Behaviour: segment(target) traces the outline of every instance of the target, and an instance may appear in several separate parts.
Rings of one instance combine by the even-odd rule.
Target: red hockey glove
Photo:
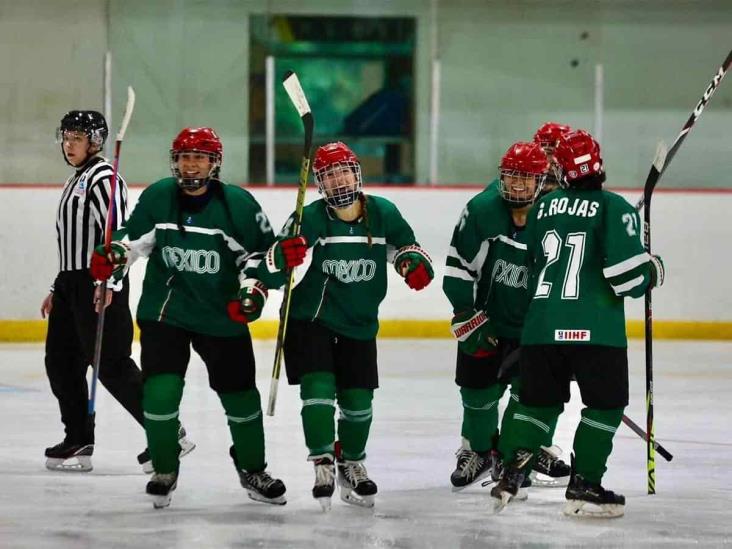
[[[486,357],[496,354],[497,338],[495,331],[484,311],[469,310],[457,314],[452,318],[451,329],[454,336],[458,341],[458,346],[461,351],[466,354],[477,357]]]
[[[229,302],[227,308],[229,317],[234,321],[245,324],[256,321],[261,315],[265,303],[268,296],[268,292],[266,287],[261,281],[253,279],[245,279],[237,295],[238,300],[233,300]]]
[[[117,279],[122,278],[128,258],[129,248],[126,244],[120,241],[113,241],[110,245],[109,253],[106,253],[104,245],[100,245],[96,247],[92,255],[90,265],[90,272],[92,277],[96,280],[103,281],[107,280],[114,274]]]
[[[418,291],[423,289],[430,283],[434,276],[431,260],[425,251],[420,247],[416,245],[412,245],[400,249],[395,258],[395,266],[398,272],[404,277],[407,284],[410,288]]]
[[[276,272],[291,269],[303,263],[307,252],[307,242],[304,236],[294,236],[276,242],[267,251],[265,258],[267,269],[271,272]]]

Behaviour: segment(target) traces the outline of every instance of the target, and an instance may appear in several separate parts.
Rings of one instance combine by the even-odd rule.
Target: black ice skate
[[[333,457],[329,454],[311,457],[314,463],[315,477],[315,483],[312,490],[312,495],[318,502],[324,512],[330,511],[331,507],[331,498],[335,490],[335,466],[333,461]]]
[[[603,488],[600,483],[593,483],[586,480],[574,471],[574,456],[572,456],[572,475],[565,495],[567,502],[563,509],[564,515],[578,517],[607,518],[616,518],[624,515],[625,497]]]
[[[493,461],[490,451],[484,452],[476,452],[465,448],[461,448],[456,452],[457,460],[456,470],[451,475],[450,480],[453,486],[453,492],[458,492],[489,475],[491,473]]]
[[[159,509],[169,507],[172,497],[172,492],[177,488],[177,473],[170,473],[166,474],[154,473],[150,480],[146,486],[146,493],[152,497],[154,509]]]
[[[347,503],[363,507],[374,507],[374,497],[377,492],[377,486],[373,481],[368,478],[367,470],[362,461],[338,460],[337,473],[341,499]]]
[[[491,496],[497,499],[494,505],[494,513],[500,513],[512,499],[524,500],[528,497],[525,489],[527,477],[528,468],[533,457],[532,453],[526,450],[518,450],[515,459],[512,463],[504,465],[499,481],[491,490]]]
[[[563,487],[568,485],[572,468],[558,457],[561,455],[561,449],[556,446],[546,447],[542,446],[533,466],[530,476],[533,486],[544,487]]]
[[[181,426],[178,432],[179,437],[178,441],[180,448],[179,458],[183,457],[195,449],[196,447],[195,443],[186,438],[186,430]],[[150,455],[147,448],[137,456],[137,461],[142,467],[144,473],[149,474],[154,471]]]
[[[47,469],[56,471],[75,472],[87,472],[93,469],[91,461],[91,457],[93,453],[94,444],[76,444],[64,441],[52,447],[46,448],[45,453]]]
[[[285,494],[286,490],[284,483],[279,479],[272,478],[264,469],[260,471],[248,472],[240,468],[236,458],[234,446],[230,446],[230,455],[234,463],[242,486],[247,492],[250,499],[261,502],[278,505],[286,505],[286,499]]]

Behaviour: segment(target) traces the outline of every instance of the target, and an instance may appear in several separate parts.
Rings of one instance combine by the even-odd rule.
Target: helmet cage
[[[194,191],[199,189],[208,184],[211,179],[218,177],[222,160],[222,154],[206,151],[193,149],[181,150],[170,149],[170,165],[171,171],[181,189]],[[211,167],[208,173],[205,177],[187,177],[182,174],[178,166],[179,155],[185,153],[194,153],[207,155],[211,163]]]
[[[63,144],[65,132],[69,132],[69,131],[82,133],[88,137],[90,145],[94,145],[100,150],[102,149],[105,141],[105,137],[102,130],[98,128],[94,129],[89,129],[79,125],[64,125],[56,128],[56,133],[55,140],[57,144]]]
[[[362,176],[360,162],[349,161],[334,162],[314,171],[314,176],[319,192],[327,204],[333,208],[343,208],[352,205],[362,192]],[[353,174],[353,179],[347,176]]]
[[[519,208],[533,204],[541,191],[547,174],[538,174],[520,170],[501,168],[500,173],[498,187],[502,198],[506,202],[513,208]],[[504,177],[517,177],[526,180],[533,179],[535,186],[533,192],[527,191],[516,191],[505,181]]]

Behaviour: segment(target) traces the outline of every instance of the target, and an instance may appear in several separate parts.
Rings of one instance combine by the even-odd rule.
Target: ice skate
[[[367,470],[362,461],[338,460],[337,473],[341,499],[347,503],[368,508],[373,507],[377,488],[376,484],[368,478]]]
[[[172,493],[177,487],[177,473],[172,473],[164,474],[154,473],[150,480],[146,486],[146,493],[152,497],[154,509],[159,509],[168,507],[171,503]]]
[[[327,454],[320,456],[313,456],[315,475],[315,483],[312,490],[312,495],[318,502],[325,513],[331,510],[331,498],[335,490],[335,466],[331,455]]]
[[[603,488],[600,483],[593,483],[586,480],[575,472],[572,466],[572,475],[565,494],[567,501],[563,509],[564,514],[568,516],[579,517],[604,518],[616,518],[624,515],[625,497]]]
[[[453,486],[453,492],[457,492],[481,480],[490,474],[492,469],[493,460],[490,452],[476,452],[465,448],[461,448],[456,452],[457,460],[456,470],[451,475],[450,480]]]
[[[181,426],[178,433],[179,438],[178,441],[180,448],[179,458],[181,458],[188,454],[196,448],[196,445],[186,437],[186,430]],[[137,456],[138,463],[141,465],[144,473],[150,474],[154,471],[151,458],[147,448]]]
[[[515,460],[510,464],[504,466],[499,481],[491,490],[491,496],[497,500],[494,504],[494,513],[500,513],[513,499],[524,500],[527,498],[526,487],[526,478],[527,468],[532,460],[533,454],[526,450],[519,450],[516,454]]]
[[[277,505],[286,505],[286,499],[285,494],[286,490],[285,484],[279,479],[274,479],[264,470],[253,472],[248,472],[240,468],[236,458],[234,446],[230,446],[230,454],[235,465],[242,486],[246,491],[251,500]]]
[[[530,476],[533,486],[544,487],[563,487],[568,485],[572,468],[558,457],[561,455],[561,449],[556,446],[546,447],[542,446],[533,466]]]
[[[94,448],[94,444],[75,444],[64,441],[52,447],[46,448],[45,452],[46,462],[46,468],[50,470],[70,472],[88,472],[93,469],[91,458]]]

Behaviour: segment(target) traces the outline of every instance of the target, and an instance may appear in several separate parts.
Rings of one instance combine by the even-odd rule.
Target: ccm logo
[[[591,337],[591,330],[555,330],[555,341],[590,341]]]

